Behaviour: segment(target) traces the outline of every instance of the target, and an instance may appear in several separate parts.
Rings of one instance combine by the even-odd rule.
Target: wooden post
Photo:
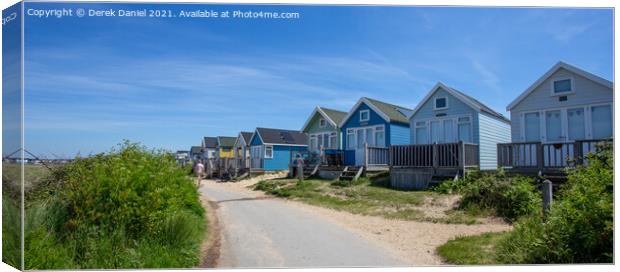
[[[544,167],[544,151],[542,147],[542,143],[541,142],[537,142],[536,145],[536,156],[537,164],[539,172],[542,172]]]
[[[437,143],[433,143],[432,148],[432,166],[435,170],[438,166],[438,148]]]
[[[583,149],[583,142],[578,140],[577,139],[574,143],[573,147],[574,149],[574,158],[575,166],[583,164],[583,158],[584,154]]]
[[[364,143],[364,166],[367,170],[368,166],[368,143],[366,143],[368,142]]]
[[[549,211],[551,207],[552,203],[552,183],[550,180],[546,179],[547,180],[544,180],[542,184],[543,198],[543,215],[546,215]]]
[[[461,168],[463,174],[465,171],[465,144],[463,141],[459,141],[460,156],[459,161],[459,168]]]
[[[496,146],[497,160],[497,167],[499,168],[504,166],[504,164],[501,149],[501,145],[499,142]]]

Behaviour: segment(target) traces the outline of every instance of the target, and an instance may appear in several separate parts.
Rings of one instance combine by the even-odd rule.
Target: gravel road
[[[200,189],[203,196],[217,204],[216,214],[219,222],[220,234],[220,256],[217,262],[217,267],[228,268],[259,268],[302,267],[366,267],[405,266],[400,260],[392,256],[387,250],[340,225],[313,214],[302,208],[287,204],[282,201],[240,191],[208,180]]]

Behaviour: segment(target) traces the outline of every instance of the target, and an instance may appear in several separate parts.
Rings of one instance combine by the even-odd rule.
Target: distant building
[[[250,148],[251,166],[252,170],[274,171],[283,170],[288,170],[291,160],[295,158],[296,154],[306,152],[308,147],[307,143],[308,139],[306,135],[300,131],[289,130],[268,128],[256,128],[250,142]]]

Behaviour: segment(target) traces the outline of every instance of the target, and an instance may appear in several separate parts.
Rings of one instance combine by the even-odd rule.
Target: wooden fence
[[[364,150],[364,165],[368,170],[368,168],[385,166],[389,166],[389,159],[390,149],[386,147],[372,147],[365,143]]]
[[[585,163],[584,158],[586,154],[596,151],[597,144],[606,141],[611,142],[611,140],[604,140],[599,139],[595,140],[581,140],[573,142],[557,143],[526,142],[520,143],[508,143],[498,144],[497,152],[498,166],[511,169],[525,171],[534,171],[557,170],[567,167],[574,167],[575,165]]]
[[[466,168],[479,166],[479,145],[461,142],[455,143],[428,144],[408,145],[394,145],[389,148],[390,160],[389,165],[399,167],[444,168]]]

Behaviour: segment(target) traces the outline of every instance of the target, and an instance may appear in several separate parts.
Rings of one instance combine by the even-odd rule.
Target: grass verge
[[[498,233],[484,233],[480,235],[459,237],[455,239],[451,240],[437,248],[437,253],[448,263],[460,265],[470,265],[495,264],[499,263],[495,253],[496,246],[500,240],[507,236],[508,232],[502,232]]]
[[[430,191],[400,191],[385,187],[386,175],[370,178],[362,178],[355,182],[332,181],[316,179],[311,179],[300,182],[294,179],[279,179],[262,181],[256,184],[253,188],[276,196],[300,201],[309,204],[362,215],[380,216],[389,219],[409,220],[458,224],[478,224],[476,218],[460,211],[454,211],[449,207],[442,206],[438,204],[449,196]],[[432,209],[436,211],[431,214],[426,212]]]

